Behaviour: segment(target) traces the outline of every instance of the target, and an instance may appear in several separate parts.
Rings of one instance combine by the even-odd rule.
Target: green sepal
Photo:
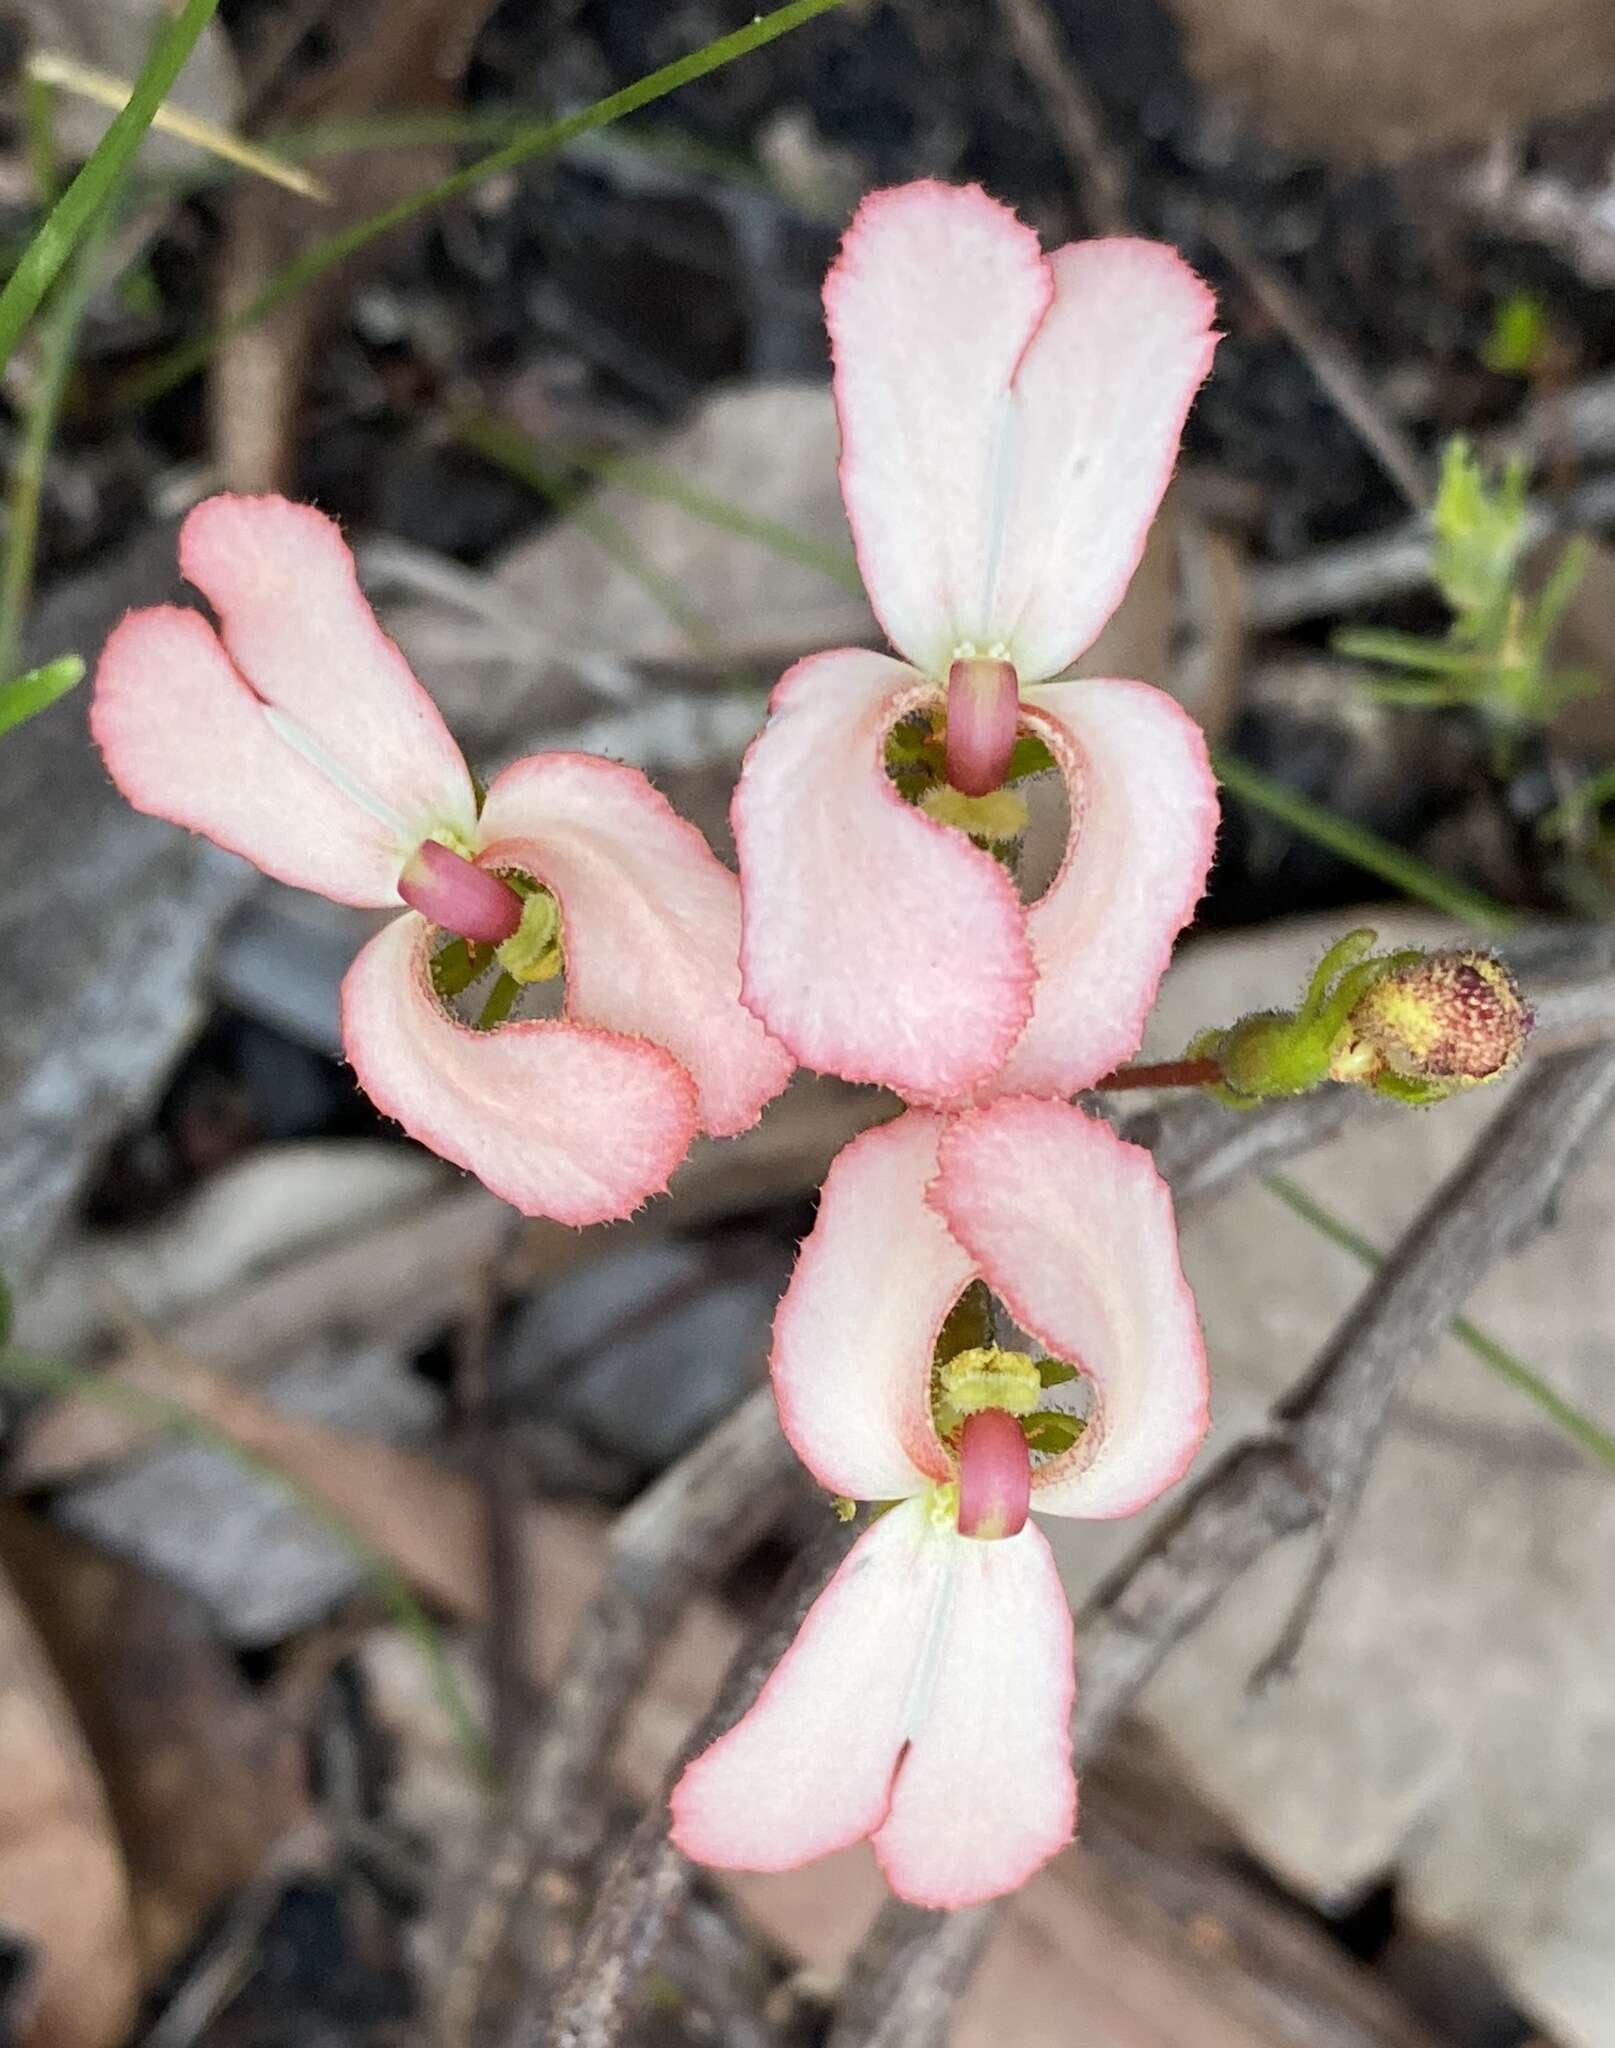
[[[953,1305],[943,1323],[934,1350],[934,1367],[939,1367],[962,1352],[990,1346],[993,1341],[991,1298],[985,1283],[978,1279],[971,1282]]]
[[[521,986],[509,972],[501,971],[484,1004],[475,1028],[479,1030],[493,1029],[507,1020],[519,996]]]
[[[1068,1383],[1077,1379],[1081,1376],[1078,1368],[1063,1361],[1050,1358],[1042,1358],[1036,1361],[1041,1383],[1046,1388]]]
[[[434,990],[441,1000],[448,1001],[462,994],[492,966],[494,954],[493,946],[475,944],[457,936],[432,957],[431,973]]]
[[[1058,765],[1053,755],[1042,739],[1032,734],[1022,734],[1015,740],[1006,772],[1006,781],[1014,782],[1056,769]]]
[[[1070,1449],[1083,1435],[1086,1425],[1084,1419],[1058,1410],[1040,1410],[1019,1420],[1030,1450],[1047,1455],[1057,1455]]]

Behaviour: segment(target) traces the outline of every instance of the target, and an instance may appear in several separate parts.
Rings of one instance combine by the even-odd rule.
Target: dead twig
[[[534,1621],[536,1586],[525,1560],[519,1531],[527,1490],[516,1447],[501,1425],[501,1388],[496,1385],[492,1336],[498,1301],[498,1279],[522,1227],[522,1217],[511,1211],[500,1244],[476,1276],[454,1339],[454,1384],[468,1443],[470,1467],[482,1497],[489,1576],[489,1621],[483,1635],[490,1704],[489,1719],[490,1745],[501,1778],[516,1768],[529,1715],[524,1648]]]
[[[1233,214],[1220,207],[1199,210],[1200,226],[1263,309],[1307,363],[1318,382],[1413,509],[1426,510],[1433,496],[1425,465],[1409,437],[1390,414],[1370,380],[1339,339],[1328,331],[1300,295],[1253,247]],[[1103,111],[1079,69],[1062,50],[1059,27],[1047,0],[996,0],[1020,62],[1041,101],[1047,121],[1074,177],[1080,205],[1103,234],[1136,232],[1127,204],[1125,175],[1107,135]]]
[[[1079,1762],[1090,1758],[1172,1649],[1195,1630],[1229,1589],[1275,1542],[1318,1524],[1339,1492],[1361,1487],[1406,1366],[1426,1354],[1486,1272],[1536,1230],[1587,1138],[1615,1105],[1615,1052],[1606,1045],[1556,1056],[1535,1066],[1374,1277],[1266,1434],[1223,1457],[1094,1595],[1078,1620],[1081,1674],[1074,1735]],[[985,1946],[995,1917],[991,1907],[941,1918],[893,1905],[852,1967],[832,2048],[940,2048],[953,2000]]]
[[[1369,378],[1338,339],[1322,325],[1304,299],[1251,245],[1238,221],[1224,208],[1206,209],[1200,221],[1204,231],[1268,315],[1306,361],[1318,383],[1413,509],[1425,512],[1434,498],[1425,463],[1411,440],[1388,411]]]
[[[693,1879],[693,1869],[669,1842],[667,1796],[685,1764],[741,1718],[797,1633],[804,1617],[858,1533],[856,1525],[831,1523],[797,1561],[781,1585],[760,1628],[734,1660],[713,1709],[694,1730],[668,1776],[662,1796],[648,1809],[603,1885],[583,1935],[576,1970],[547,2022],[525,2017],[509,2038],[511,2048],[610,2048],[620,2037],[633,1997]]]
[[[1078,195],[1087,219],[1101,235],[1129,232],[1126,174],[1109,143],[1103,112],[1081,73],[1064,58],[1059,45],[1059,30],[1044,0],[997,0],[997,9],[1015,47],[1017,58],[1041,99],[1047,119],[1078,182]]]
[[[682,1604],[754,1543],[792,1504],[799,1467],[778,1426],[770,1390],[762,1387],[616,1519],[609,1540],[605,1576],[573,1639],[549,1700],[545,1724],[479,1866],[485,1874],[461,1920],[438,2008],[437,2037],[446,2047],[475,2038],[479,2007],[486,2007],[490,1963],[500,1949],[521,1957],[523,1980],[516,2002],[529,2013],[546,2002],[573,1960],[586,1873],[600,1850],[604,1820],[597,1789],[631,1706]]]

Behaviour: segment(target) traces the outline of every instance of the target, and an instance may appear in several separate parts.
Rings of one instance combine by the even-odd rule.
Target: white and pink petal
[[[518,761],[490,787],[479,826],[479,859],[483,866],[528,871],[552,890],[561,907],[566,975],[566,1016],[572,1024],[643,1037],[667,1048],[695,1081],[702,1128],[724,1137],[748,1128],[791,1076],[792,1057],[740,1000],[740,889],[695,827],[681,818],[638,769],[576,753],[550,753]]]
[[[475,829],[475,794],[469,771],[437,708],[394,643],[384,634],[359,586],[354,559],[335,522],[316,508],[281,498],[220,495],[197,505],[180,528],[179,553],[181,572],[213,605],[225,649],[253,693],[269,707],[291,743],[366,793],[396,818],[404,855],[434,831],[447,828],[468,844]]]
[[[427,952],[429,926],[408,912],[384,927],[361,951],[342,984],[343,1040],[359,1082],[376,1106],[427,1147],[469,1171],[520,1212],[578,1226],[624,1218],[665,1187],[697,1131],[696,1090],[672,1054],[649,1041],[563,1022],[516,1021],[487,1032],[469,1029],[448,1015],[431,989]]]
[[[1013,380],[1016,461],[1005,504],[989,635],[1005,646],[1025,685],[1059,673],[1092,643],[1124,595],[1174,467],[1185,418],[1215,352],[1212,294],[1174,249],[1163,244],[1120,237],[1074,243],[1052,253],[1053,301],[1020,361]]]
[[[928,676],[942,679],[957,645],[968,640],[987,652],[1002,482],[1013,454],[1008,394],[1012,377],[1053,296],[1054,280],[1035,233],[979,189],[922,181],[870,194],[859,206],[824,286],[824,302],[835,365],[834,390],[841,430],[841,485],[870,602],[893,645]]]
[[[395,832],[277,737],[264,717],[264,705],[239,675],[211,626],[196,612],[165,606],[129,613],[110,635],[97,667],[90,708],[90,730],[120,791],[134,807],[203,834],[279,881],[360,907],[396,905],[398,876],[405,853]]]
[[[925,1197],[937,1167],[941,1119],[912,1111],[853,1140],[834,1160],[822,1190],[816,1221],[776,1315],[771,1370],[782,1428],[808,1469],[830,1491],[861,1501],[901,1498],[949,1476],[950,1464],[931,1420],[930,1362],[946,1314],[973,1277],[973,1263]]]
[[[915,1676],[956,1542],[932,1530],[925,1502],[915,1499],[884,1515],[865,1531],[810,1610],[797,1636],[746,1715],[686,1768],[671,1797],[673,1843],[690,1859],[720,1868],[771,1871],[792,1869],[862,1839],[880,1826],[891,1804],[893,1778],[908,1732]]]
[[[1178,934],[1193,916],[1213,859],[1218,818],[1216,786],[1201,729],[1165,692],[1132,681],[1079,680],[1041,686],[1030,693],[1023,708],[1024,724],[1047,744],[1066,780],[1072,832],[1061,867],[1044,895],[1027,910],[1027,929],[1038,971],[1031,1017],[991,1083],[996,1093],[1073,1095],[1134,1054]]]
[[[914,1905],[945,1910],[965,1908],[1016,1889],[1071,1840],[1077,1808],[1070,1722],[1075,1688],[1071,1611],[1049,1545],[1034,1524],[998,1542],[949,1537],[949,1579],[916,1685],[908,1746],[897,1771],[888,1812],[872,1838],[877,1859],[894,1893]]]
[[[1091,1383],[1095,1403],[1087,1427],[1073,1448],[1033,1471],[1032,1510],[1101,1520],[1132,1514],[1183,1476],[1209,1427],[1209,1392],[1204,1348],[1192,1295],[1182,1272],[1170,1193],[1148,1154],[1068,1104],[1006,1097],[950,1122],[939,1141],[940,1169],[929,1199],[1018,1323],[1058,1358],[1078,1367]]]
[[[1034,973],[1024,911],[1005,869],[959,832],[935,822],[900,796],[885,771],[885,740],[894,723],[938,694],[912,670],[878,653],[848,649],[811,657],[790,669],[775,691],[768,724],[749,749],[732,805],[743,898],[741,981],[747,1002],[802,1063],[853,1080],[887,1084],[913,1102],[944,1102],[968,1093],[992,1075],[1030,1015]]]

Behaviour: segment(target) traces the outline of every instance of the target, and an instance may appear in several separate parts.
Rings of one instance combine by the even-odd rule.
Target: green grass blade
[[[122,395],[131,404],[140,404],[181,384],[206,364],[222,342],[247,328],[374,239],[469,192],[484,181],[619,120],[750,53],[841,4],[845,0],[794,0],[572,115],[532,128],[493,152],[337,234],[318,240],[275,276],[230,321],[174,351],[127,384]]]
[[[718,639],[709,621],[687,601],[677,581],[656,567],[621,523],[581,498],[579,488],[526,437],[488,413],[464,415],[456,424],[456,436],[465,446],[508,473],[570,517],[618,566],[635,579],[683,632],[696,653],[710,658],[718,652]]]
[[[91,223],[46,309],[40,335],[37,374],[25,407],[24,424],[7,491],[5,545],[0,563],[0,676],[10,675],[17,659],[25,613],[32,592],[41,499],[47,464],[71,370],[80,324],[98,276],[101,254],[118,209],[110,202]]]
[[[361,1564],[399,1627],[415,1642],[430,1672],[435,1692],[452,1723],[467,1764],[482,1781],[492,1784],[497,1775],[489,1745],[458,1679],[439,1632],[400,1569],[325,1497],[184,1406],[68,1363],[37,1357],[0,1349],[0,1382],[22,1391],[62,1395],[77,1394],[121,1412],[172,1439],[221,1454],[247,1474],[274,1484],[348,1549]]]
[[[607,481],[621,482],[647,498],[674,505],[711,526],[751,540],[779,557],[816,571],[843,588],[858,594],[864,588],[854,555],[819,542],[784,523],[759,516],[690,485],[670,471],[635,457],[600,456],[568,449],[565,460]]]
[[[0,295],[0,369],[9,360],[30,318],[101,207],[119,185],[152,118],[173,85],[197,41],[215,13],[220,0],[186,0],[180,11],[162,30],[124,108],[114,118],[96,148],[40,226]]]
[[[1561,1397],[1535,1370],[1465,1317],[1456,1317],[1450,1326],[1453,1335],[1504,1379],[1532,1401],[1597,1461],[1615,1471],[1615,1439],[1582,1411]],[[1384,1254],[1285,1175],[1266,1175],[1265,1184],[1290,1210],[1372,1271],[1384,1264]]]
[[[1269,776],[1227,750],[1213,750],[1212,763],[1218,778],[1235,796],[1413,898],[1449,914],[1488,929],[1504,932],[1520,921],[1510,908],[1425,864],[1412,855]]]
[[[1497,660],[1479,653],[1412,635],[1376,629],[1343,629],[1330,638],[1331,651],[1348,658],[1366,659],[1435,675],[1450,675],[1483,679],[1497,669]]]
[[[86,663],[78,655],[66,655],[35,669],[0,683],[0,735],[24,723],[44,710],[81,682],[86,672]]]
[[[1591,777],[1543,815],[1538,824],[1538,831],[1549,838],[1564,836],[1590,812],[1615,799],[1615,764]]]

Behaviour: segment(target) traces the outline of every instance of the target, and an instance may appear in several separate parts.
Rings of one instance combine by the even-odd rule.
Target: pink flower
[[[1174,462],[1184,417],[1213,354],[1210,293],[1170,248],[1127,238],[1072,244],[1045,258],[1033,232],[979,190],[922,182],[871,195],[859,209],[824,288],[842,436],[841,483],[870,600],[900,659],[852,648],[809,657],[782,678],[733,804],[744,900],[742,963],[744,998],[804,1063],[932,1105],[971,1099],[983,1090],[1068,1095],[1131,1055],[1174,938],[1202,892],[1216,825],[1215,789],[1200,732],[1171,698],[1136,681],[1050,681],[1092,642],[1126,590]],[[1062,868],[1042,899],[1025,908],[999,861],[900,797],[884,770],[887,735],[907,715],[946,704],[948,779],[971,795],[999,786],[1017,727],[1043,741],[1068,784],[1073,830]]]
[[[830,1170],[816,1224],[777,1316],[772,1371],[784,1431],[815,1477],[836,1494],[899,1504],[872,1523],[822,1594],[749,1713],[687,1769],[673,1795],[673,1840],[692,1859],[729,1869],[789,1869],[869,1836],[891,1888],[914,1904],[954,1909],[1015,1888],[1070,1838],[1076,1810],[1069,1721],[1074,1692],[1070,1611],[1048,1545],[1025,1510],[1111,1519],[1139,1510],[1185,1472],[1207,1428],[1206,1366],[1192,1300],[1178,1261],[1170,1197],[1147,1155],[1067,1104],[1008,1097],[951,1119],[914,1111],[853,1141]],[[1053,1358],[1080,1363],[1094,1398],[1086,1428],[1071,1447],[1032,1467],[1020,1422],[999,1403],[970,1413],[952,1449],[935,1427],[933,1357],[945,1317],[977,1275]]]
[[[220,496],[194,509],[180,532],[180,568],[217,612],[218,632],[196,613],[169,606],[130,613],[111,635],[98,668],[90,724],[115,782],[135,807],[197,830],[279,880],[354,906],[412,906],[365,945],[342,985],[344,1043],[360,1081],[380,1109],[524,1212],[580,1225],[623,1216],[664,1186],[700,1128],[720,1137],[747,1128],[788,1077],[792,1062],[738,999],[738,887],[701,838],[634,769],[578,753],[522,759],[496,778],[484,803],[439,713],[371,612],[336,524],[316,510],[280,499]],[[558,929],[566,979],[563,1017],[475,1031],[455,1020],[434,995],[427,960],[435,926],[488,947],[521,945],[525,902],[534,900]]]

